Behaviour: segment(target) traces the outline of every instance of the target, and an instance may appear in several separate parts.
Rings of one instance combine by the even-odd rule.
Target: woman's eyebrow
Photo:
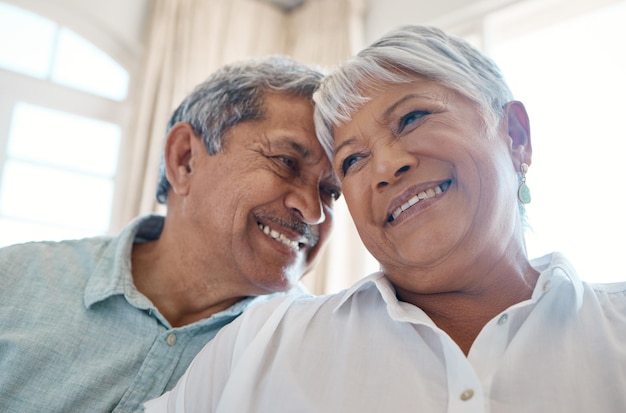
[[[418,99],[435,100],[432,96],[428,96],[420,94],[409,94],[404,96],[389,107],[383,114],[383,119],[386,121],[397,108],[399,106],[405,102],[412,99]]]
[[[351,144],[355,142],[356,140],[356,138],[354,137],[349,139],[348,139],[343,142],[339,145],[333,150],[333,156],[335,156],[343,147]]]

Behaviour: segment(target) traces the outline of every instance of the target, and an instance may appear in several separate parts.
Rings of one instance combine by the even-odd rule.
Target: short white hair
[[[476,104],[478,110],[482,115],[487,129],[495,128],[504,112],[504,106],[514,98],[501,72],[495,63],[464,40],[448,35],[435,27],[407,25],[390,32],[341,65],[323,80],[313,97],[316,104],[315,115],[315,122],[318,138],[332,161],[333,145],[333,129],[350,120],[354,113],[370,99],[363,94],[390,84],[410,83],[417,76],[431,80],[460,94]]]

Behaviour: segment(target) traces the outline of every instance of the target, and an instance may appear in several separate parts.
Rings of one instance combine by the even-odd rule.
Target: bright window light
[[[57,53],[52,70],[52,80],[61,84],[119,101],[126,100],[129,78],[128,72],[104,52],[70,30],[63,27],[60,32]]]
[[[8,160],[5,164],[0,185],[0,237],[0,245],[39,239],[52,239],[101,234],[108,230],[113,193],[113,178],[115,173],[121,132],[119,126],[89,118],[20,102],[16,104],[12,120],[8,148]]]
[[[6,3],[0,2],[0,67],[9,70],[38,78],[46,78],[49,72],[58,24],[17,7],[12,6]]]
[[[4,246],[31,241],[58,241],[66,239],[75,239],[87,237],[94,235],[93,231],[70,228],[37,222],[23,221],[16,219],[6,219],[0,218],[0,246]]]
[[[527,179],[533,198],[527,209],[532,232],[527,233],[529,256],[536,257],[554,250],[562,251],[574,264],[583,279],[594,282],[626,280],[626,272],[623,268],[622,257],[626,248],[626,219],[622,186],[626,179],[623,157],[626,152],[626,133],[623,127],[626,90],[626,55],[623,44],[626,34],[626,3],[616,6],[559,23],[504,42],[496,43],[490,53],[502,69],[517,99],[525,103],[530,116],[533,153],[532,163]]]
[[[117,101],[124,101],[128,95],[129,73],[106,53],[82,37],[67,28],[60,26],[55,22],[25,10],[0,1],[0,67],[9,70],[41,79],[49,79],[56,83]]]
[[[121,118],[107,115],[121,112],[120,102],[126,100],[129,83],[129,73],[110,56],[82,37],[60,24],[28,11],[0,1],[0,68],[26,75],[17,78],[0,69],[0,77],[14,79],[0,90],[0,126],[0,208],[0,246],[34,240],[57,240],[106,234],[110,229],[114,190],[122,133],[121,122],[113,123],[72,113],[79,107],[89,113],[113,119]],[[51,101],[56,103],[53,109],[46,107]],[[77,89],[86,93],[75,93],[67,89]],[[36,91],[46,89],[45,95]],[[50,88],[49,82],[57,84]]]
[[[94,235],[106,232],[108,228],[113,190],[113,182],[109,179],[80,174],[18,161],[9,161],[5,166],[0,196],[0,212],[2,216],[78,229],[91,230]]]
[[[113,177],[116,170],[121,130],[117,125],[25,103],[18,103],[15,108],[10,130],[8,154],[11,158],[20,159],[108,177]]]

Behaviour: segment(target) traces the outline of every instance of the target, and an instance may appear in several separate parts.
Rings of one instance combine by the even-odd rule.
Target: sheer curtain
[[[329,69],[362,46],[360,25],[364,11],[364,0],[308,0],[301,6],[291,11],[286,11],[266,1],[256,0],[154,0],[141,86],[138,92],[139,102],[127,161],[129,165],[128,178],[123,188],[125,203],[115,226],[120,227],[137,215],[155,211],[164,212],[156,202],[154,196],[166,123],[172,111],[189,92],[212,72],[224,64],[249,57],[277,54],[287,55],[306,63]],[[314,273],[305,277],[312,292],[321,293],[328,291],[328,280],[335,280],[344,273],[331,266],[328,253],[336,248],[328,246]],[[350,226],[351,222],[346,212],[341,212],[337,218],[338,226]],[[349,241],[360,243],[358,237]]]
[[[191,90],[220,65],[240,58],[279,52],[283,49],[282,32],[285,20],[280,10],[267,4],[249,0],[154,0],[153,7],[138,107],[132,142],[129,178],[127,187],[126,208],[122,215],[123,222],[137,215],[159,209],[153,196],[156,186],[159,160],[162,147],[166,123],[172,111]]]

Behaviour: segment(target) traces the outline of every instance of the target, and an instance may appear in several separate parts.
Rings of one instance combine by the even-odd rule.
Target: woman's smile
[[[421,202],[420,206],[431,205],[423,201],[435,198],[439,198],[450,186],[451,181],[449,180],[438,184],[431,186],[424,190],[417,190],[413,188],[407,191],[393,201],[390,208],[392,211],[388,216],[386,222],[390,224],[395,225],[401,222],[409,216],[406,212],[411,209],[411,215],[417,212],[418,208],[410,209]]]

